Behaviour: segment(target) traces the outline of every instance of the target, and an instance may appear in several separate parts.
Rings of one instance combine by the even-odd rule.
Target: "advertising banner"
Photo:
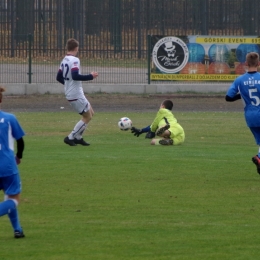
[[[151,36],[152,65],[150,75],[150,80],[185,81],[232,81],[240,75],[245,73],[248,70],[245,64],[247,52],[257,52],[260,56],[260,40],[259,36],[245,36],[241,37],[235,36]]]

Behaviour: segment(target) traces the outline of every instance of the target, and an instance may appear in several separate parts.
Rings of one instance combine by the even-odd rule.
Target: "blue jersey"
[[[16,163],[14,153],[14,140],[18,140],[24,136],[24,132],[16,118],[13,114],[7,113],[0,111],[0,177],[4,177],[19,173],[18,172],[18,169]]]
[[[246,122],[249,128],[250,127],[260,127],[260,73],[256,72],[249,72],[240,76],[234,81],[230,87],[227,92],[227,96],[231,97],[232,98],[236,96],[236,94],[240,93],[242,99],[244,104],[244,111]]]

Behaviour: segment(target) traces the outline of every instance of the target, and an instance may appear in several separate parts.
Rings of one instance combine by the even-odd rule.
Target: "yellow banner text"
[[[260,44],[260,38],[242,37],[197,37],[196,39],[196,43],[207,44]]]
[[[189,81],[232,81],[236,79],[236,78],[241,75],[227,74],[156,74],[152,73],[151,75],[150,73],[150,79],[153,80],[167,80],[172,81],[170,80]]]

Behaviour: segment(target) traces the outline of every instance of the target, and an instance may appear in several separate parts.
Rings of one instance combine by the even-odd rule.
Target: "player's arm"
[[[141,129],[135,128],[137,127],[133,127],[132,126],[131,131],[134,135],[134,136],[139,137],[139,135],[141,135],[143,133],[147,133],[145,137],[145,138],[149,138],[150,139],[154,137],[155,135],[155,133],[153,132],[151,132],[151,128],[150,125]]]
[[[19,123],[16,118],[15,115],[10,115],[10,122],[9,120],[11,127],[11,133],[13,137],[16,141],[17,145],[17,150],[15,160],[16,158],[16,163],[19,164],[20,162],[20,158],[21,160],[23,156],[24,146],[25,146],[24,143],[23,137],[25,134]]]
[[[154,132],[155,132],[158,127],[160,121],[165,117],[165,113],[164,109],[160,109],[157,114],[154,120],[151,125],[151,131]]]
[[[133,127],[132,126],[131,131],[134,135],[135,136],[139,137],[139,135],[142,135],[140,134],[148,132],[152,129],[150,129],[150,126],[149,126],[146,127],[141,129],[135,128],[137,127]]]
[[[239,99],[241,99],[241,95],[239,93],[237,94],[233,97],[231,97],[228,95],[225,96],[225,100],[229,102],[231,102],[235,101]]]
[[[98,73],[97,72],[93,72],[89,74],[85,75],[83,75],[79,74],[79,70],[74,68],[74,69],[71,70],[72,79],[76,81],[87,81],[92,80],[98,76]]]
[[[158,125],[160,121],[164,116],[164,111],[161,109],[160,109],[157,114],[156,117],[153,122],[151,126],[148,126],[144,128],[140,129],[138,129],[134,127],[131,128],[131,132],[136,136],[139,137],[139,135],[143,133],[147,133],[145,137],[146,138],[151,139],[155,137],[155,132],[158,127]]]
[[[242,98],[241,97],[241,96],[239,92],[239,87],[238,89],[239,83],[237,78],[231,85],[228,90],[226,94],[225,99],[226,101],[231,102],[235,101]]]
[[[20,162],[21,158],[22,160],[24,148],[25,147],[23,138],[21,137],[20,139],[16,140],[17,144],[17,148],[16,159],[16,163],[19,164],[20,164],[21,160]]]
[[[64,79],[63,74],[61,69],[60,68],[57,74],[56,79],[58,82],[59,82],[64,85]]]

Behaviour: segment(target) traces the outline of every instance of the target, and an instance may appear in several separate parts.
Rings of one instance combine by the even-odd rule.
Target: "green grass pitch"
[[[255,259],[259,258],[260,242],[260,210],[259,206],[260,194],[260,178],[250,158],[257,153],[257,147],[249,130],[245,124],[243,114],[239,112],[182,112],[174,113],[186,133],[185,144],[177,147],[151,146],[145,136],[135,137],[128,131],[120,131],[117,125],[119,118],[126,116],[130,117],[136,127],[143,127],[151,123],[155,113],[96,113],[85,135],[85,139],[92,144],[88,147],[71,147],[63,143],[63,139],[79,119],[73,112],[45,113],[29,113],[15,113],[26,133],[24,159],[19,167],[23,185],[22,200],[19,206],[20,217],[26,238],[15,240],[7,216],[0,218],[0,260],[7,260],[75,260],[81,259],[94,260],[166,260],[179,259],[184,260],[199,259],[223,260],[238,259]]]

